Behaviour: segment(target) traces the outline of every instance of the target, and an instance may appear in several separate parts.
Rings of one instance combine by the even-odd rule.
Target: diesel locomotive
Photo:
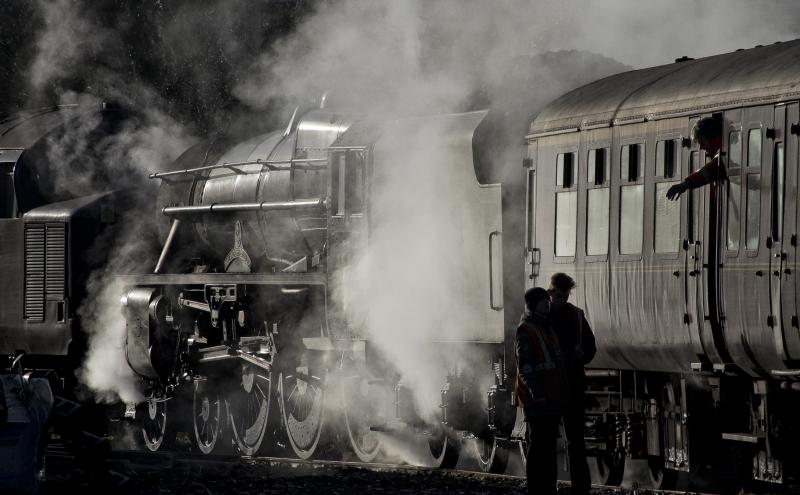
[[[151,273],[119,276],[128,365],[141,379],[146,401],[127,410],[140,424],[137,434],[151,451],[174,445],[178,430],[188,432],[199,452],[207,454],[233,447],[245,456],[284,447],[300,458],[313,458],[345,445],[361,461],[374,461],[401,437],[426,451],[414,461],[442,467],[454,466],[461,448],[473,447],[481,469],[501,473],[514,450],[524,455],[524,420],[512,403],[515,331],[525,288],[547,285],[552,273],[569,272],[578,283],[573,302],[584,309],[597,339],[597,355],[587,370],[586,438],[594,482],[645,487],[737,487],[750,482],[796,484],[798,469],[792,450],[799,436],[793,416],[800,389],[800,331],[796,282],[800,74],[793,63],[800,55],[800,40],[614,75],[569,92],[539,111],[526,136],[498,134],[495,115],[479,112],[412,118],[368,118],[322,109],[295,113],[285,129],[244,140],[217,137],[188,149],[169,169],[149,176],[160,184],[154,210],[162,244]],[[2,244],[4,265],[16,267],[16,287],[4,287],[2,354],[36,346],[29,354],[68,354],[72,300],[53,287],[72,287],[79,295],[81,281],[54,268],[80,249],[54,241],[64,217],[4,201],[11,208]],[[668,202],[665,191],[707,160],[689,136],[694,121],[714,114],[725,122],[722,156],[726,174],[714,183]],[[405,318],[415,308],[424,307],[427,318]],[[417,360],[397,360],[396,355],[417,355]]]

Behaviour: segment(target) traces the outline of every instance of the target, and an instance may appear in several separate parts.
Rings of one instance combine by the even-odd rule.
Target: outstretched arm
[[[701,187],[717,179],[719,174],[718,156],[717,155],[699,170],[691,174],[683,181],[670,187],[666,194],[668,200],[677,200],[681,194],[687,190]]]

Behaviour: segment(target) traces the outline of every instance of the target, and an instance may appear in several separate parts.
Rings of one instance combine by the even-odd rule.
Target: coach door
[[[779,312],[774,304],[773,290],[779,295],[779,282],[774,274],[776,264],[773,256],[781,252],[781,234],[773,231],[779,227],[773,221],[773,145],[777,143],[777,130],[774,126],[774,107],[753,107],[726,112],[727,163],[728,179],[725,185],[721,246],[723,318],[726,339],[733,362],[751,374],[757,374],[782,365],[775,352],[775,334],[780,333]]]
[[[686,213],[682,235],[683,276],[685,295],[685,302],[683,319],[686,330],[689,334],[697,360],[692,366],[708,361],[713,355],[714,345],[709,321],[705,317],[708,313],[707,305],[705,271],[703,267],[704,262],[706,210],[707,198],[706,187],[685,192],[681,200],[685,202],[683,209]],[[696,171],[702,166],[701,151],[697,149],[696,145],[684,140],[681,149],[681,161],[684,166],[684,176]],[[689,120],[686,134],[687,136],[697,118]]]
[[[773,212],[771,216],[773,233],[778,235],[772,242],[771,271],[771,283],[772,309],[779,331],[775,331],[777,350],[787,366],[795,368],[800,367],[800,336],[798,332],[798,322],[796,277],[798,216],[797,200],[798,182],[798,129],[797,125],[800,121],[800,105],[796,102],[775,108],[775,137],[772,149],[772,159],[773,177],[771,182]]]

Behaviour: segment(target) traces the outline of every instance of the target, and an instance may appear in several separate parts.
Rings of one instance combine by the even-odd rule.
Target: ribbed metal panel
[[[45,268],[46,278],[46,293],[47,299],[58,300],[63,300],[65,292],[66,230],[66,225],[62,223],[56,224],[47,224],[46,235],[46,264]]]
[[[24,313],[25,319],[44,321],[45,296],[45,224],[25,224],[25,280]]]
[[[25,280],[24,313],[26,319],[34,321],[44,321],[46,299],[63,300],[65,295],[66,269],[66,224],[62,223],[30,223],[25,225]]]

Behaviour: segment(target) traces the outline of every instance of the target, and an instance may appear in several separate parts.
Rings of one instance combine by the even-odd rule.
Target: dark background
[[[258,55],[269,52],[272,43],[292,30],[298,22],[313,11],[312,1],[292,0],[250,2],[239,0],[226,1],[188,0],[167,1],[119,0],[78,0],[61,2],[65,8],[74,9],[91,26],[101,26],[105,31],[99,44],[81,47],[82,54],[70,69],[36,88],[31,82],[32,66],[39,52],[37,44],[46,25],[44,9],[60,2],[22,0],[2,0],[0,6],[0,114],[8,114],[23,109],[43,107],[62,102],[65,92],[89,93],[99,97],[126,100],[121,102],[136,105],[152,104],[154,95],[158,97],[165,113],[202,134],[209,130],[228,126],[232,115],[240,116],[253,111],[242,107],[232,95],[232,89]],[[126,90],[122,88],[147,88],[147,92]]]

